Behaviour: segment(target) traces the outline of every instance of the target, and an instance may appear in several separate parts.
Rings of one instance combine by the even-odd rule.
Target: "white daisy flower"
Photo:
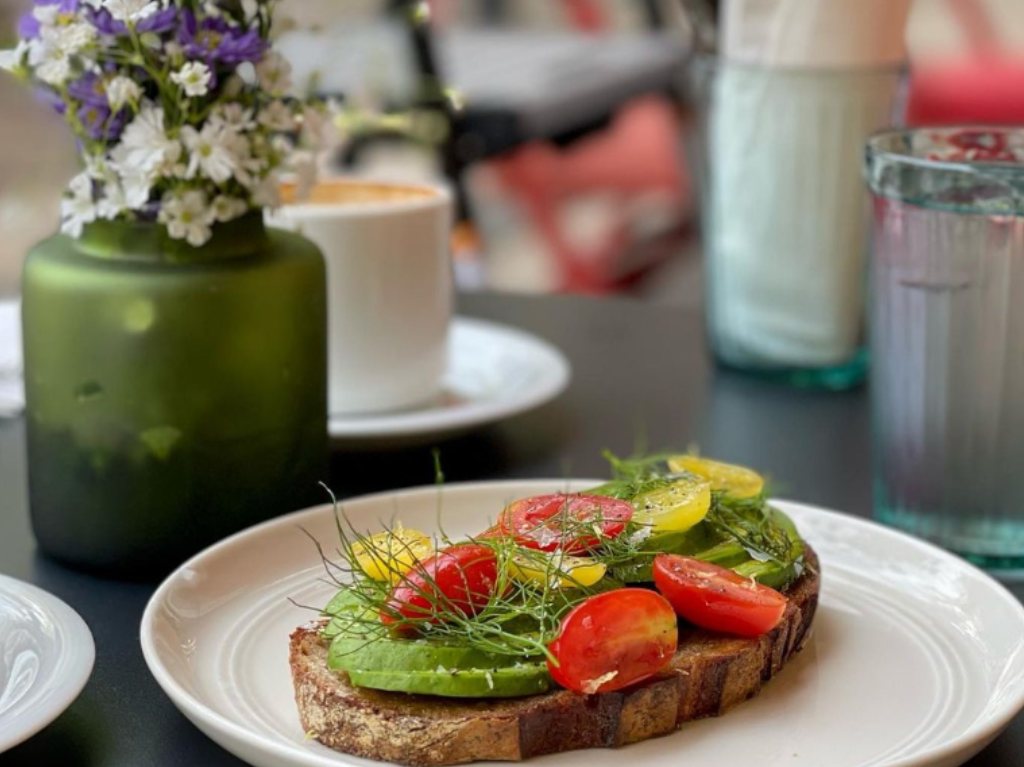
[[[28,52],[29,46],[28,42],[24,40],[20,40],[15,48],[0,50],[0,70],[13,71],[21,66],[24,55]]]
[[[164,196],[158,217],[158,221],[166,226],[169,236],[175,239],[185,239],[191,246],[198,247],[204,244],[210,239],[212,232],[211,227],[214,221],[214,210],[209,206],[206,194],[200,190],[188,190],[181,193],[169,193]]]
[[[246,202],[241,199],[224,195],[219,195],[213,201],[211,207],[216,221],[221,222],[226,222],[235,219],[239,217],[248,211],[249,207]]]
[[[221,125],[233,131],[250,131],[256,127],[256,123],[253,117],[253,111],[236,102],[219,104],[213,109],[209,118],[209,122]]]
[[[181,144],[166,134],[163,109],[146,102],[132,121],[125,129],[120,142],[111,153],[113,164],[123,178],[143,176],[151,182],[174,167],[181,154]]]
[[[270,52],[256,65],[255,70],[260,86],[272,96],[281,96],[286,94],[292,83],[291,78],[291,64],[277,52]]]
[[[316,156],[313,152],[306,150],[301,150],[291,153],[288,157],[288,169],[293,176],[296,186],[296,194],[299,199],[307,197],[314,187],[318,173],[318,169]]]
[[[146,18],[159,10],[160,4],[153,0],[104,0],[101,5],[108,11],[114,19],[127,23],[134,23]]]
[[[284,102],[279,100],[275,100],[270,103],[263,109],[260,112],[257,119],[260,124],[272,131],[281,132],[285,132],[293,130],[295,126],[295,118],[292,112]]]
[[[57,45],[71,55],[79,52],[96,40],[97,30],[92,24],[85,22],[77,22],[69,24],[60,25],[46,31],[44,36],[54,38]]]
[[[148,203],[155,180],[153,175],[142,170],[130,168],[119,170],[120,184],[128,208],[137,209],[141,208]]]
[[[100,185],[100,196],[97,202],[98,218],[113,219],[123,211],[133,207],[140,207],[148,200],[148,187],[146,191],[146,197],[135,205],[131,204],[120,177],[117,172],[109,163],[105,155],[90,155],[85,158],[85,173],[92,179]]]
[[[301,143],[315,147],[327,147],[337,143],[339,139],[338,132],[333,120],[322,110],[313,106],[305,106],[300,116],[301,128]]]
[[[61,203],[61,231],[74,238],[80,237],[85,224],[95,221],[98,214],[98,209],[93,199],[92,180],[86,171],[72,178],[68,190]]]
[[[256,16],[259,10],[259,4],[258,0],[241,0],[241,3],[246,21],[252,21]]]
[[[182,140],[189,154],[189,160],[186,172],[186,178],[194,178],[199,173],[219,184],[225,182],[234,176],[238,166],[232,147],[233,132],[220,125],[207,123],[200,132],[191,126],[184,126],[181,132]]]
[[[44,35],[39,38],[30,42],[28,50],[28,63],[33,68],[35,76],[47,84],[57,87],[64,85],[72,73],[68,50],[60,46],[60,40],[56,36]]]
[[[234,157],[236,166],[235,173],[235,178],[239,183],[248,188],[254,183],[254,177],[260,175],[265,166],[265,161],[253,152],[252,143],[246,135],[236,132],[229,132],[227,140],[225,144]]]
[[[212,77],[212,73],[208,66],[201,62],[187,62],[178,71],[171,74],[169,78],[181,88],[188,97],[198,97],[205,96],[209,91],[209,87]]]
[[[142,88],[133,80],[122,75],[114,78],[107,83],[106,92],[109,106],[113,111],[117,112],[127,105],[136,103],[142,95]]]
[[[41,27],[41,32],[56,26],[60,12],[60,8],[59,4],[50,4],[46,5],[36,5],[33,9],[32,14]]]
[[[280,188],[281,180],[279,176],[276,172],[271,172],[264,178],[254,185],[251,191],[252,201],[256,206],[263,207],[278,207],[281,201],[280,196]]]
[[[133,206],[124,188],[117,178],[104,182],[102,195],[98,203],[98,214],[100,218],[114,219],[122,212],[138,206]]]

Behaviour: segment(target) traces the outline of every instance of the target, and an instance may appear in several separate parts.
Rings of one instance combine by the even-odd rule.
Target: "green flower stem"
[[[128,23],[129,36],[135,53],[138,58],[137,62],[155,82],[164,108],[169,134],[171,124],[180,123],[180,115],[174,111],[174,102],[170,99],[169,74],[166,68],[155,69],[150,62],[133,23]]]

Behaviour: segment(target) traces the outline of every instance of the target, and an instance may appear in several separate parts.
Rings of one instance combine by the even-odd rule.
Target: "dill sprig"
[[[782,568],[799,562],[803,547],[778,522],[766,501],[766,491],[749,499],[734,499],[721,492],[713,492],[711,506],[703,523],[721,543],[732,540],[740,544],[754,561],[773,563]],[[688,472],[672,472],[667,465],[672,452],[621,458],[606,450],[603,454],[612,468],[613,480],[592,492],[612,494],[621,498],[630,498],[693,475]],[[629,556],[628,550],[622,553],[623,558]]]
[[[330,630],[373,640],[388,635],[380,616],[390,615],[410,624],[410,619],[398,615],[389,603],[393,582],[401,582],[427,603],[422,617],[411,621],[422,638],[448,644],[467,646],[492,654],[524,659],[551,656],[546,647],[557,634],[563,615],[576,604],[607,587],[600,583],[588,587],[575,578],[560,556],[520,546],[508,538],[469,538],[458,543],[473,543],[490,548],[497,559],[497,582],[485,605],[472,615],[445,595],[395,527],[383,526],[391,548],[383,553],[371,542],[372,534],[358,531],[335,500],[334,516],[339,545],[332,558],[318,545],[326,572],[347,597],[342,609],[320,611],[330,619]],[[594,526],[599,520],[564,519],[566,534],[594,535]],[[360,555],[371,558],[378,571],[386,574],[388,581],[371,579],[359,563]],[[516,566],[544,574],[537,582],[513,578]],[[443,532],[434,538],[434,549],[439,551],[456,543]],[[418,577],[409,579],[401,555],[405,555]]]
[[[793,542],[787,533],[768,512],[767,504],[763,496],[747,499],[728,498],[722,493],[714,492],[712,496],[712,504],[704,520],[724,538],[732,538],[739,542],[753,559],[783,566],[790,564],[793,558]]]

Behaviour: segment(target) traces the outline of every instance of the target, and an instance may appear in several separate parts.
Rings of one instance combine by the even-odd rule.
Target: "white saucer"
[[[18,415],[24,409],[24,391],[22,377],[22,361],[20,315],[20,302],[15,300],[2,300],[0,304],[0,418]]]
[[[359,415],[332,415],[329,419],[329,433],[334,440],[352,442],[420,442],[464,431],[528,411],[552,399],[564,390],[570,378],[570,366],[562,353],[549,343],[517,329],[485,321],[458,317],[453,320],[450,338],[449,362],[441,395],[421,407],[401,411]]]
[[[79,615],[61,600],[37,587],[0,574],[0,752],[24,741],[58,717],[76,698],[84,686],[93,668],[95,649],[91,633]]]
[[[528,411],[554,398],[564,390],[570,378],[570,365],[558,348],[532,335],[506,326],[484,321],[459,317],[454,319],[451,329],[449,363],[439,396],[420,407],[401,411],[362,415],[333,415],[329,417],[329,432],[333,440],[350,444],[412,444],[459,433]],[[0,302],[0,417],[18,415],[24,408],[21,361],[19,306],[17,302]]]
[[[800,767],[951,767],[962,763],[992,740],[1024,705],[1024,606],[986,574],[938,548],[870,522],[802,504],[779,501],[821,558],[822,580],[819,609],[808,645],[757,697],[718,718],[686,723],[678,733],[614,750],[577,751],[537,758],[535,763],[563,767],[617,767],[625,760],[638,767],[743,764]],[[298,721],[287,658],[289,632],[316,615],[293,604],[322,606],[332,594],[317,550],[303,529],[332,551],[338,539],[330,506],[295,513],[244,531],[194,557],[160,585],[146,608],[141,625],[142,650],[152,674],[177,707],[204,732],[232,753],[258,767],[332,767],[376,763],[331,751],[305,735]],[[507,501],[537,493],[593,486],[593,481],[536,480],[429,487],[365,497],[344,503],[346,514],[360,527],[378,530],[382,520],[395,520],[434,533],[441,517],[448,535],[474,534],[485,528]]]

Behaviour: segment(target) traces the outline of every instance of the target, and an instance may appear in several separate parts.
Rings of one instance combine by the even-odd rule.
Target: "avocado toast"
[[[755,694],[803,644],[814,618],[819,582],[817,558],[789,521],[765,502],[761,482],[749,483],[751,471],[703,460],[684,466],[682,457],[613,462],[614,480],[588,492],[521,499],[502,510],[497,525],[464,543],[446,540],[431,554],[424,541],[399,528],[374,536],[352,538],[341,527],[343,559],[354,567],[320,619],[294,630],[291,638],[290,663],[301,722],[307,732],[325,745],[354,755],[412,765],[440,765],[482,760],[516,760],[570,749],[619,746],[671,732],[686,721],[720,713]]]

